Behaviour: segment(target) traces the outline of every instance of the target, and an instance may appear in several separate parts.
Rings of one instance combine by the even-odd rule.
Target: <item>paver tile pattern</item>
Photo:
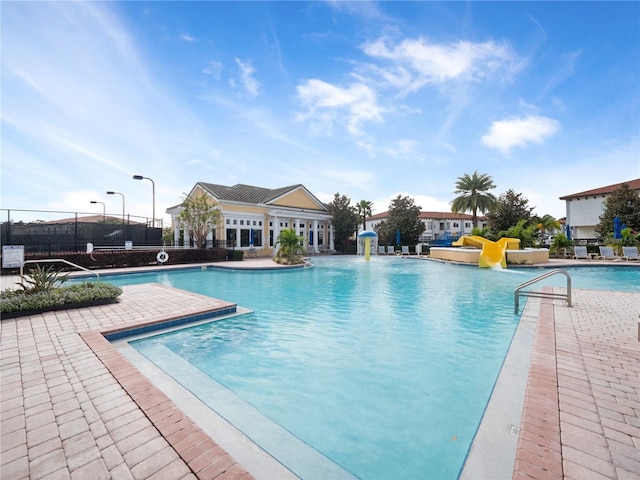
[[[130,364],[109,343],[100,333],[187,315],[194,315],[232,304],[154,284],[126,286],[118,303],[76,310],[72,309],[12,319],[3,319],[1,323],[0,477],[10,479],[70,478],[85,479],[113,478],[124,479],[252,478],[249,474]],[[180,434],[183,441],[172,445],[171,437]],[[199,456],[193,457],[192,452],[196,445]]]
[[[155,284],[126,286],[118,303],[77,310],[73,309],[0,321],[0,477],[10,479],[70,478],[75,479],[248,479],[252,476],[127,361],[100,333],[199,313],[230,305],[228,303]],[[540,300],[538,322],[531,363],[513,479],[640,479],[640,343],[638,337],[640,294],[613,292],[574,290],[574,306],[570,309],[558,301]]]
[[[531,364],[513,478],[566,479],[640,479],[640,348],[638,325],[640,318],[640,294],[605,291],[574,290],[574,303],[571,309],[560,303],[542,299]]]

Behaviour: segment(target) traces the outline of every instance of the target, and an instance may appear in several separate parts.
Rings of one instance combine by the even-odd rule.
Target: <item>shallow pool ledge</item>
[[[432,247],[430,250],[430,258],[461,263],[478,264],[481,249],[448,247]],[[522,250],[507,250],[506,253],[507,264],[512,265],[528,265],[549,263],[549,249],[524,249]]]

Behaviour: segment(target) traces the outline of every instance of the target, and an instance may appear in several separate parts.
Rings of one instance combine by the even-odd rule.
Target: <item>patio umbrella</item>
[[[396,244],[399,245],[400,245],[401,238],[400,237],[401,234],[399,229],[397,229],[396,232]]]
[[[621,231],[622,229],[622,223],[620,218],[616,215],[613,220],[614,236],[615,239],[621,239],[622,237]]]
[[[250,245],[253,245],[254,243],[254,230],[252,229],[250,229],[250,242],[249,240]]]

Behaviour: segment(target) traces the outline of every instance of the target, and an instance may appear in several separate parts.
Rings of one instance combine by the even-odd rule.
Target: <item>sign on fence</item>
[[[2,268],[20,268],[24,266],[24,245],[2,245]]]

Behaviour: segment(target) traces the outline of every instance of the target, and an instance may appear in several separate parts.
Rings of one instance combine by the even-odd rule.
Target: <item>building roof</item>
[[[122,217],[116,217],[108,215],[105,216],[101,215],[91,215],[89,216],[81,216],[62,219],[48,221],[42,222],[37,222],[40,224],[52,224],[50,225],[56,224],[81,223],[103,223],[103,221],[106,221],[111,224],[111,223],[115,224],[122,223]],[[132,224],[141,224],[141,222],[134,221],[127,218],[127,223]]]
[[[435,219],[440,220],[449,219],[472,220],[472,215],[463,213],[441,212],[425,211],[421,211],[419,217],[419,218],[424,219]],[[367,220],[375,220],[384,219],[388,217],[388,211],[373,215],[367,218]],[[486,217],[482,216],[477,216],[478,220],[486,220]]]
[[[559,198],[561,200],[568,200],[576,198],[584,197],[610,194],[619,189],[623,184],[627,184],[631,190],[640,190],[640,178],[632,180],[594,189],[576,193],[564,196]]]
[[[238,184],[231,186],[227,186],[202,182],[197,182],[202,188],[219,201],[223,201],[253,204],[268,204],[279,198],[296,190],[301,189],[303,190],[318,203],[318,210],[326,210],[326,206],[314,196],[301,184],[294,185],[271,189],[243,184]]]

